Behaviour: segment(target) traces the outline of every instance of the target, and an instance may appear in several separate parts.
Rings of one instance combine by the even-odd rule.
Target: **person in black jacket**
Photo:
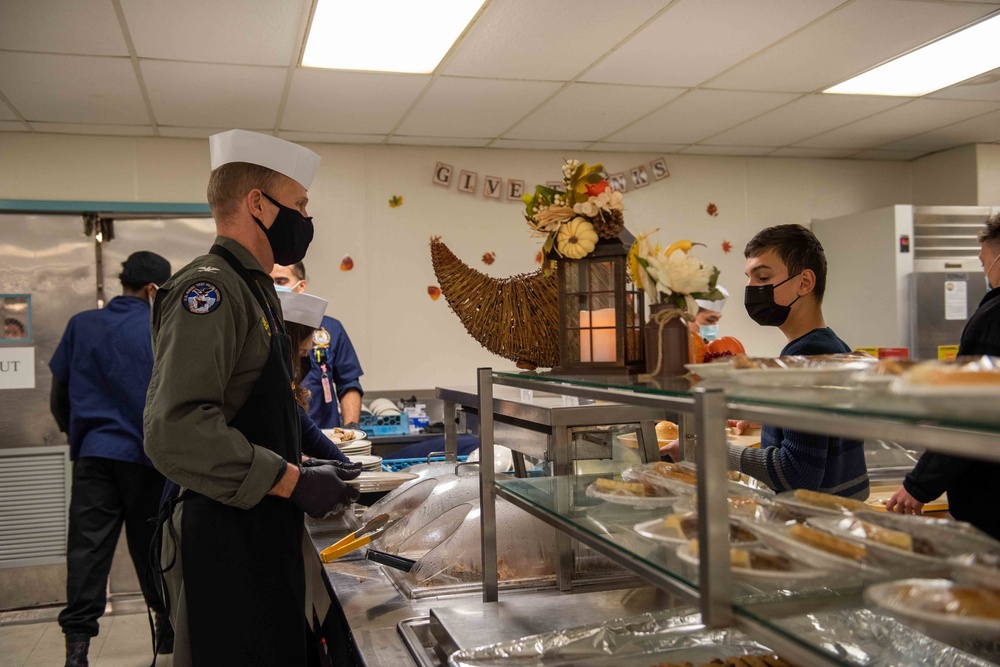
[[[925,451],[914,468],[906,477],[902,486],[887,502],[887,509],[904,514],[921,514],[923,505],[947,492],[950,511],[955,518],[972,524],[995,538],[1000,539],[1000,514],[995,510],[1000,503],[1000,464],[934,453]],[[987,292],[963,330],[958,356],[1000,355],[1000,250],[1000,213],[988,219],[977,237],[982,246],[979,256],[984,268]]]

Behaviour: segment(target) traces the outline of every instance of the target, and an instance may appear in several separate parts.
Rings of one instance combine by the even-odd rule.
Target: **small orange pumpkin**
[[[745,350],[742,344],[735,338],[728,336],[724,336],[712,341],[708,345],[707,352],[716,356],[724,356],[745,354]]]
[[[689,355],[688,363],[704,363],[708,349],[703,339],[699,333],[690,332],[689,339]]]

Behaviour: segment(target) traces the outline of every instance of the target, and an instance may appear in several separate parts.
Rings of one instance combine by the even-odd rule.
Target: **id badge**
[[[323,373],[321,381],[325,403],[330,404],[333,400],[331,386],[330,381],[326,373],[325,364],[323,367]]]

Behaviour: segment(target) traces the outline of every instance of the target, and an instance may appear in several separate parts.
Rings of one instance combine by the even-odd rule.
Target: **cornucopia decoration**
[[[534,272],[505,278],[493,278],[466,265],[437,237],[432,237],[430,243],[433,268],[443,295],[470,335],[489,351],[499,356],[516,362],[518,367],[530,370],[540,367],[556,367],[559,362],[558,318],[558,288],[556,274],[546,275],[541,269]]]

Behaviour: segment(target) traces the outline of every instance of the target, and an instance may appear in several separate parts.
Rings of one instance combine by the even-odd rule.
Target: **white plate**
[[[728,362],[698,363],[685,364],[685,368],[691,372],[706,380],[722,380],[731,378],[734,373],[743,372],[733,368],[732,361]]]
[[[962,638],[987,639],[995,641],[1000,637],[1000,620],[943,613],[923,608],[912,600],[904,599],[904,593],[908,587],[916,587],[925,591],[930,597],[935,593],[961,586],[945,579],[907,579],[874,585],[865,590],[864,597],[869,603],[879,607],[906,621],[910,625],[930,635],[949,642]]]
[[[351,462],[360,463],[364,469],[374,469],[379,470],[382,462],[382,457],[370,455],[349,455],[348,457]]]
[[[763,543],[772,548],[795,560],[812,564],[817,568],[862,574],[869,578],[885,576],[887,572],[883,569],[840,556],[802,542],[791,537],[787,533],[788,526],[781,524],[767,524],[755,522],[748,525],[748,529],[753,530],[760,538]]]
[[[689,538],[677,537],[672,533],[665,532],[664,527],[665,517],[648,521],[637,524],[633,527],[635,532],[654,541],[670,545],[687,544]],[[730,542],[733,546],[737,546],[743,548],[759,544],[759,539],[745,542]],[[750,531],[750,526],[731,521],[731,525],[738,525],[749,533]],[[697,515],[693,513],[684,513],[683,518]]]
[[[417,478],[417,474],[402,472],[374,472],[362,471],[358,478],[351,480],[347,480],[346,484],[356,487],[362,492],[369,492],[388,491],[394,489],[406,482]]]
[[[585,492],[586,496],[617,504],[627,505],[639,508],[661,508],[670,507],[681,500],[685,500],[686,496],[680,496],[672,495],[668,496],[646,497],[635,496],[618,493],[603,492],[596,489],[595,482],[587,487]]]
[[[867,363],[851,363],[830,367],[814,368],[777,368],[745,369],[734,372],[727,377],[739,384],[753,386],[780,387],[787,386],[843,386],[852,385],[855,373],[868,367]]]
[[[791,559],[795,569],[783,571],[757,570],[745,568],[732,567],[731,571],[735,579],[751,583],[770,583],[799,582],[822,578],[829,576],[830,572],[818,568],[808,567]],[[687,543],[677,546],[676,554],[680,560],[694,567],[698,567],[699,557],[690,553]]]
[[[638,450],[638,438],[636,433],[629,433],[618,436],[618,439],[625,448]],[[657,439],[658,446],[662,447],[669,444],[673,440],[665,439]]]
[[[852,531],[860,530],[853,528],[854,524],[862,519],[856,516],[848,516],[840,517],[825,516],[808,518],[805,523],[809,526],[817,529],[857,543],[864,544],[869,551],[878,555],[878,560],[893,568],[915,567],[917,568],[942,567],[947,556],[931,556],[916,553],[864,538]]]
[[[352,431],[350,438],[343,440],[339,443],[334,443],[339,445],[361,440],[367,438],[367,434],[363,431],[356,429],[339,429],[345,432]],[[329,438],[333,435],[335,429],[321,429],[324,435]]]

